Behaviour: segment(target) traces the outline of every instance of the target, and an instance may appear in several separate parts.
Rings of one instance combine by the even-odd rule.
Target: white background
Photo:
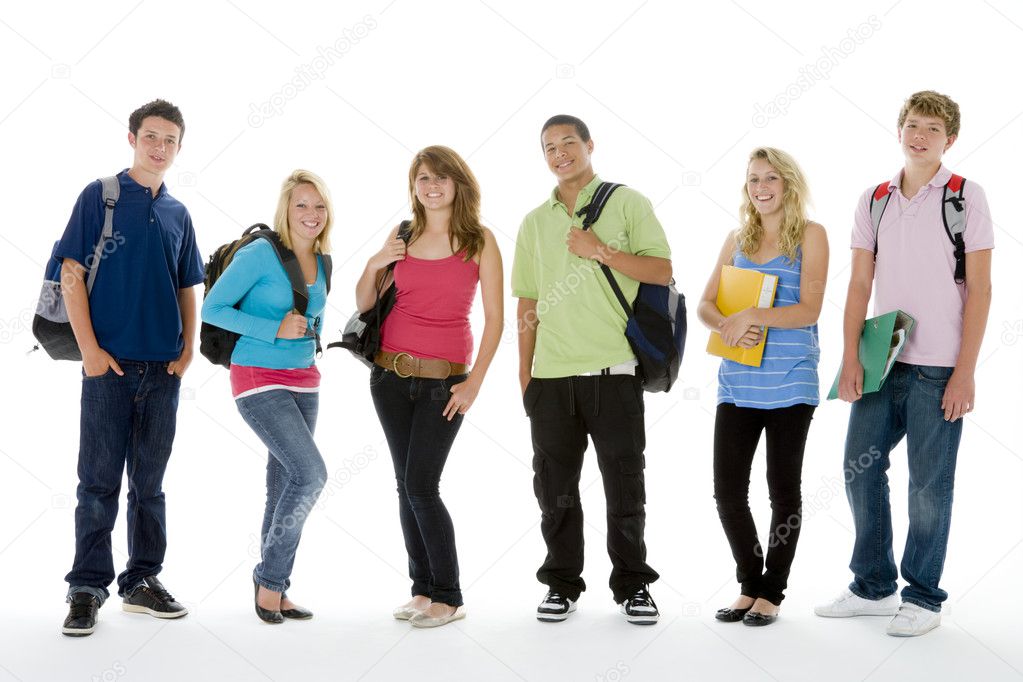
[[[1023,325],[1016,266],[1023,254],[1015,216],[1023,103],[1015,72],[1022,60],[1023,8],[1009,0],[940,2],[910,0],[851,3],[650,2],[413,2],[405,0],[340,3],[128,2],[19,4],[0,9],[0,142],[4,216],[0,237],[0,367],[4,386],[0,457],[0,583],[5,589],[0,624],[0,680],[314,679],[637,680],[741,676],[745,679],[1016,679],[1023,671],[1018,635],[1018,577],[1023,569],[1019,389]],[[263,503],[265,452],[233,408],[226,372],[197,357],[184,381],[175,450],[166,477],[170,545],[162,578],[192,613],[170,624],[121,612],[116,596],[102,610],[96,635],[78,640],[62,637],[64,577],[72,562],[80,368],[33,353],[29,327],[45,260],[84,184],[131,164],[126,125],[131,110],[157,96],[180,105],[187,124],[181,154],[166,178],[170,191],[190,208],[204,257],[253,221],[271,222],[281,180],[297,166],[323,175],[336,205],[334,285],[326,327],[338,329],[352,312],[354,282],[390,227],[407,214],[406,173],[412,153],[427,144],[448,144],[465,156],[482,184],[484,214],[510,266],[518,223],[553,187],[538,144],[540,124],[553,113],[575,113],[589,123],[595,142],[594,167],[606,179],[625,182],[650,197],[673,245],[675,278],[694,308],[725,233],[734,227],[747,154],[757,144],[783,147],[802,163],[815,197],[813,217],[827,227],[833,249],[826,303],[820,321],[824,391],[837,369],[853,207],[864,188],[893,176],[903,162],[895,136],[898,107],[912,91],[930,88],[952,95],[962,107],[963,132],[945,158],[950,168],[985,187],[996,223],[994,301],[977,372],[977,410],[967,418],[959,458],[954,519],[943,585],[950,594],[941,628],[921,639],[886,638],[883,620],[822,621],[811,608],[847,584],[852,524],[840,482],[847,405],[823,403],[811,427],[804,472],[805,526],[780,621],[764,631],[715,623],[712,613],[735,597],[734,567],[714,510],[710,461],[717,372],[694,314],[680,386],[647,399],[648,548],[662,620],[655,628],[629,627],[617,614],[608,590],[601,488],[592,454],[584,468],[588,588],[573,619],[555,627],[536,623],[532,613],[544,590],[532,577],[544,554],[531,480],[528,423],[519,404],[513,324],[450,456],[441,489],[455,522],[469,619],[437,631],[413,631],[388,616],[408,590],[391,466],[369,398],[366,369],[338,350],[319,361],[324,378],[317,439],[334,479],[307,525],[295,568],[293,596],[318,614],[313,621],[266,628],[252,614],[250,572]],[[905,533],[905,446],[894,452],[891,477],[898,558]],[[763,530],[769,512],[761,452],[754,468],[751,498]],[[123,512],[113,537],[118,571],[125,560]],[[297,91],[287,85],[313,68],[321,76]],[[780,109],[767,119],[753,115],[773,101]],[[268,100],[278,105],[272,115],[253,115]],[[483,323],[479,304],[473,319],[478,338]]]

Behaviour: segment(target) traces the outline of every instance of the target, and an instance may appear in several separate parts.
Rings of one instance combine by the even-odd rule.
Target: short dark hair
[[[560,114],[550,117],[544,124],[541,131],[541,138],[548,128],[559,125],[570,125],[574,127],[579,137],[584,143],[589,142],[591,138],[589,130],[586,124],[580,118],[570,115],[564,114]]]
[[[144,119],[153,116],[162,118],[178,126],[180,130],[179,145],[183,138],[185,130],[185,126],[182,114],[179,108],[168,101],[161,99],[156,99],[136,109],[129,117],[129,130],[132,135],[136,135]]]

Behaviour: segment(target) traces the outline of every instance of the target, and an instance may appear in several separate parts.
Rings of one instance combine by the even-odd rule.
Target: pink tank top
[[[473,339],[469,321],[469,316],[479,280],[479,265],[473,260],[463,261],[464,254],[456,254],[443,259],[422,259],[407,255],[405,259],[396,263],[394,277],[398,292],[394,307],[385,319],[381,329],[381,345],[383,350],[394,353],[405,352],[417,357],[446,359],[451,362],[470,364],[473,350]]]

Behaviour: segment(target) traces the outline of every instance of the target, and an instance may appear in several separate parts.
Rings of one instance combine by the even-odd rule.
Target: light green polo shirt
[[[582,218],[569,215],[567,206],[559,200],[556,187],[550,198],[524,218],[518,234],[511,278],[513,296],[536,300],[538,323],[532,375],[538,378],[557,378],[594,371],[634,359],[634,355],[624,335],[627,317],[596,261],[571,255],[566,244],[569,228],[582,226]],[[612,194],[596,224],[591,227],[602,242],[621,251],[637,255],[670,258],[670,247],[650,201],[637,191],[621,186]],[[611,269],[627,301],[635,300],[639,282]],[[595,176],[578,195],[576,210],[587,206],[601,180]]]

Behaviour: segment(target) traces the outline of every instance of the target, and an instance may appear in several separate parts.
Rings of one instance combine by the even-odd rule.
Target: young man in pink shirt
[[[978,183],[957,178],[940,161],[955,141],[960,127],[959,106],[948,97],[929,90],[913,94],[903,105],[898,121],[898,138],[906,159],[905,167],[886,185],[869,188],[858,204],[852,238],[852,271],[844,317],[844,354],[838,396],[852,404],[845,448],[846,490],[855,522],[856,537],[850,566],[855,580],[832,602],[816,607],[815,614],[828,617],[893,616],[886,631],[892,636],[917,636],[939,626],[941,605],[948,595],[939,585],[946,553],[951,516],[955,467],[964,416],[975,408],[975,371],[990,306],[993,227],[985,195]],[[916,319],[916,326],[881,390],[863,395],[863,370],[857,352],[872,288],[875,292],[875,315],[899,309]],[[906,436],[909,474],[909,528],[900,571],[907,584],[898,598],[888,482],[889,452]],[[966,214],[960,242],[946,221],[959,208]],[[874,232],[880,201],[887,201]]]

